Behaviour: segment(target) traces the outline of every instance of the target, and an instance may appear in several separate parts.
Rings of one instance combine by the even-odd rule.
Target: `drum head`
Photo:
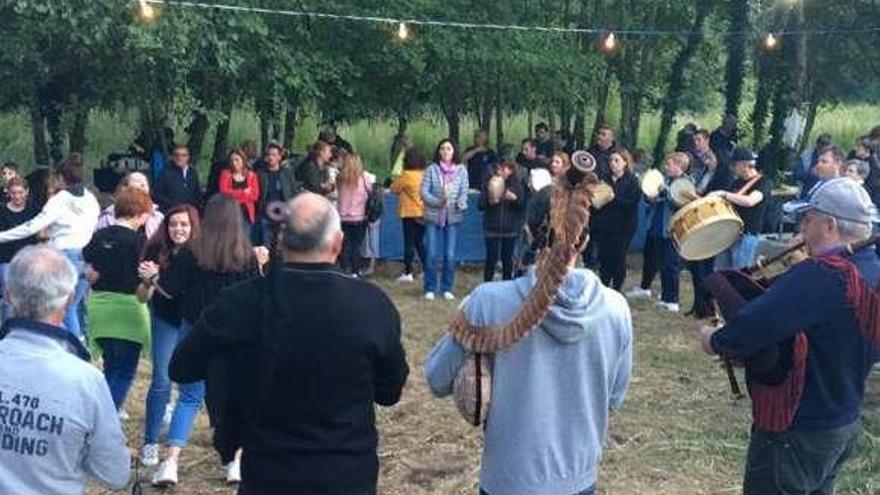
[[[669,192],[672,199],[675,204],[680,207],[698,198],[696,188],[694,184],[690,179],[684,178],[679,178],[670,184]]]
[[[646,196],[652,197],[656,197],[659,193],[661,185],[664,183],[664,178],[662,173],[658,170],[654,169],[650,169],[643,174],[641,181],[641,189]]]
[[[687,236],[679,241],[679,254],[686,260],[691,261],[702,260],[714,257],[729,248],[739,239],[742,229],[742,223],[738,218],[718,218],[709,226],[689,232]]]
[[[605,182],[594,185],[592,192],[592,207],[597,210],[614,200],[615,194],[613,188]]]

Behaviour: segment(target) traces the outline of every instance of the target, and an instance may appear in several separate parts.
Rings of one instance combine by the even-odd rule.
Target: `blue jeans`
[[[457,224],[441,226],[429,222],[426,226],[426,233],[428,265],[424,274],[424,292],[437,292],[437,271],[442,263],[442,273],[441,288],[444,292],[451,291],[454,283],[455,269],[455,251],[458,228]]]
[[[78,275],[78,279],[75,288],[73,298],[66,310],[65,317],[63,323],[65,328],[77,337],[81,338],[86,334],[85,313],[85,298],[89,288],[89,284],[84,274],[85,263],[82,257],[81,250],[75,249],[66,249],[62,251],[68,259],[74,266]]]
[[[738,269],[751,266],[754,262],[755,254],[761,239],[757,235],[751,234],[744,234],[736,243],[716,257],[715,270],[730,269]]]
[[[0,297],[2,297],[2,301],[0,301],[0,325],[12,316],[11,306],[6,299],[3,291],[5,290],[5,280],[6,274],[9,264],[4,262],[0,266]]]
[[[596,491],[596,486],[594,483],[594,485],[584,490],[572,495],[595,495]],[[480,491],[480,495],[489,495],[488,492],[484,491],[481,487]]]
[[[103,371],[115,406],[117,410],[122,408],[136,372],[141,348],[141,344],[131,341],[112,338],[98,338],[97,343],[101,349],[103,360]]]
[[[152,328],[152,350],[153,370],[151,384],[147,395],[145,419],[145,444],[158,443],[162,421],[171,394],[171,383],[168,370],[171,357],[178,343],[188,334],[192,327],[186,320],[178,327],[169,323],[152,312],[151,322]],[[168,431],[168,445],[182,447],[186,445],[195,420],[205,395],[205,388],[203,380],[192,383],[178,385],[179,396]]]

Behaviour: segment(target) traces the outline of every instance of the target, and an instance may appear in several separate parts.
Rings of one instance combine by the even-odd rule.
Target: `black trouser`
[[[711,294],[706,290],[704,283],[705,278],[713,272],[714,268],[714,257],[707,260],[695,261],[687,261],[687,268],[691,275],[694,292],[694,304],[692,310],[693,314],[698,318],[704,318],[713,315],[714,311],[713,307]]]
[[[339,262],[342,270],[347,273],[359,274],[361,266],[361,258],[360,247],[363,241],[366,231],[367,223],[363,221],[361,222],[342,222],[342,229],[344,234],[343,247]]]
[[[426,259],[426,250],[424,242],[425,232],[425,226],[421,219],[413,218],[402,218],[402,224],[404,240],[404,274],[413,274],[413,264],[414,256],[417,252],[420,261],[424,268],[427,264]]]
[[[502,266],[502,276],[503,280],[511,280],[513,277],[513,254],[515,245],[517,241],[517,237],[485,237],[486,245],[486,256],[484,268],[484,281],[493,281],[496,265],[500,258]]]
[[[620,292],[626,277],[626,258],[631,240],[635,229],[626,228],[618,231],[604,231],[596,233],[595,238],[598,248],[599,270],[600,278],[603,284]]]
[[[661,259],[661,251],[662,247],[659,241],[659,238],[648,233],[646,237],[643,249],[643,261],[642,278],[640,287],[643,289],[650,289],[660,265]]]
[[[743,491],[744,495],[787,495],[791,494],[830,495],[834,493],[834,484],[841,467],[854,450],[861,430],[860,422],[856,421],[850,425],[828,430],[788,431],[780,433],[773,433],[758,431],[752,432],[748,449]]]

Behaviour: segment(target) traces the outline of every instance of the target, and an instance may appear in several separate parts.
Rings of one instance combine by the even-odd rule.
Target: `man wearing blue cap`
[[[714,191],[709,195],[717,195],[732,203],[736,212],[743,221],[743,235],[733,246],[716,257],[715,269],[742,268],[751,265],[760,240],[759,235],[763,230],[766,206],[770,196],[771,182],[756,171],[756,155],[746,148],[738,148],[733,151],[731,159],[731,165],[735,178],[728,191]]]
[[[744,494],[832,494],[837,474],[854,449],[860,430],[859,420],[867,376],[880,355],[880,294],[874,288],[880,280],[880,261],[871,246],[864,246],[849,254],[851,246],[870,237],[873,206],[867,193],[854,181],[839,177],[821,184],[804,207],[800,231],[812,257],[798,264],[778,279],[765,293],[742,308],[721,327],[702,327],[701,344],[707,353],[745,361],[768,349],[780,349],[783,376],[771,382],[758,377],[747,368],[747,378],[753,405],[753,424],[746,464]]]

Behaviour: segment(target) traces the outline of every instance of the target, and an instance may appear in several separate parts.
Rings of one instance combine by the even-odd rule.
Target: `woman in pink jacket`
[[[363,241],[367,227],[366,210],[370,192],[375,181],[364,172],[361,158],[356,154],[347,154],[343,159],[339,175],[337,179],[338,207],[344,235],[343,248],[339,263],[342,270],[356,276],[360,276],[361,263],[360,246]]]

